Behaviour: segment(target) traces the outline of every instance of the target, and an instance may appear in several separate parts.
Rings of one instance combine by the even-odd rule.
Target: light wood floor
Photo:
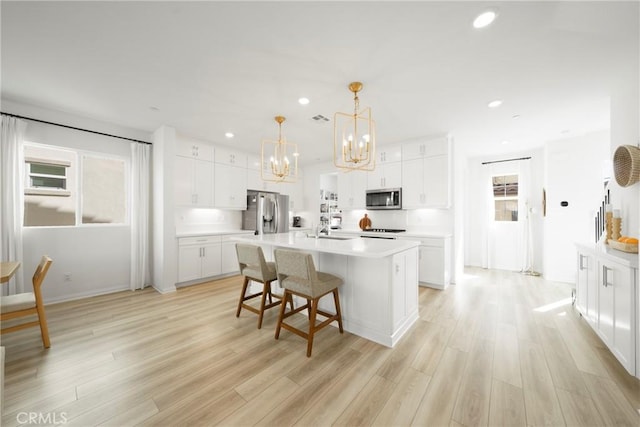
[[[197,425],[457,425],[640,425],[640,384],[623,369],[569,303],[544,311],[547,304],[569,299],[570,286],[512,273],[469,269],[464,280],[445,291],[420,288],[420,320],[393,350],[346,333],[341,336],[335,328],[326,328],[317,335],[312,359],[305,358],[305,340],[283,330],[279,342],[273,339],[276,309],[266,314],[262,330],[256,330],[257,315],[244,311],[238,320],[234,315],[241,282],[239,276],[182,289],[173,294],[161,295],[152,290],[116,293],[47,307],[52,346],[47,352],[42,348],[37,328],[2,336],[7,355],[3,426],[14,426],[30,412],[48,415],[49,425],[64,420],[66,425],[158,426]]]

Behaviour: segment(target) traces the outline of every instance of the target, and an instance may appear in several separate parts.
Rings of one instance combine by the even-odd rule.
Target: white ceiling
[[[546,141],[609,127],[609,90],[622,71],[637,70],[639,54],[639,2],[134,2],[1,2],[2,98],[84,116],[150,132],[164,124],[173,126],[181,133],[258,153],[260,140],[278,136],[274,115],[287,116],[282,132],[299,146],[302,164],[331,159],[333,123],[319,124],[310,118],[318,113],[333,119],[334,111],[351,111],[354,103],[346,85],[355,79],[364,82],[360,105],[372,107],[380,145],[426,136],[449,133],[473,155],[504,153],[542,145]],[[478,31],[470,25],[475,16],[490,7],[498,11],[498,19],[489,27]],[[505,100],[498,109],[486,108],[492,99]],[[306,107],[297,103],[302,95],[312,100]],[[232,141],[223,136],[228,130],[237,135]]]

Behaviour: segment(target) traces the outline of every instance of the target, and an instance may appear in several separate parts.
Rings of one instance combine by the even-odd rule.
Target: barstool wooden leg
[[[268,290],[269,288],[270,290],[270,283],[272,282],[266,282],[264,283],[263,284],[263,290],[261,298],[260,306],[258,316],[258,329],[262,329],[261,328],[265,306]]]
[[[239,317],[246,292],[249,280],[250,279],[246,276],[245,276],[240,296],[236,314],[236,317]]]
[[[339,328],[340,333],[343,333],[343,328],[341,312],[339,298],[338,290],[337,288],[333,290],[334,301],[335,309],[336,307],[336,312]]]
[[[318,302],[319,298],[315,298],[309,302],[310,306],[309,323],[309,327],[307,339],[308,339],[307,350],[307,357],[310,357],[312,352],[312,348],[314,336],[316,329],[315,327],[317,311]]]
[[[283,297],[283,301],[280,308],[279,313],[275,334],[275,339],[278,339],[279,337],[280,332],[282,323],[283,320],[286,307],[286,303],[287,299],[291,299],[292,297],[290,293],[285,289],[284,292]]]

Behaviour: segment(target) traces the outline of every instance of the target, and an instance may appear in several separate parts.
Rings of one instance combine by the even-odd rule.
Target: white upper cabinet
[[[367,173],[367,189],[375,189],[398,188],[402,186],[402,162],[386,162],[377,164],[374,170]]]
[[[242,152],[226,148],[227,147],[215,147],[215,163],[228,165],[243,168],[247,168],[247,155]]]
[[[402,159],[402,147],[399,145],[393,145],[389,146],[377,147],[376,158],[376,166],[379,164],[394,162],[400,162]]]
[[[420,208],[446,208],[450,206],[450,175],[451,171],[450,164],[450,141],[445,137],[429,140],[403,144],[402,180],[403,196],[403,208],[411,209]]]
[[[177,140],[176,151],[176,155],[186,157],[194,158],[205,161],[213,162],[214,153],[214,149],[212,145],[205,142],[183,136],[179,136]]]
[[[207,207],[211,207],[213,203],[213,176],[214,164],[210,162],[181,156],[175,156],[175,172],[174,185],[175,205],[180,206]]]
[[[367,174],[363,171],[353,171],[349,172],[339,172],[337,181],[338,190],[338,204],[340,208],[344,210],[361,209],[365,209],[366,200]]]
[[[367,172],[367,178],[366,189],[398,188],[401,187],[402,181],[401,163],[402,157],[402,148],[399,144],[390,146],[378,147],[376,154],[375,170]]]
[[[214,204],[216,208],[223,209],[235,209],[242,210],[247,208],[247,170],[246,166],[235,166],[225,163],[216,163],[215,167],[214,186]],[[219,151],[216,147],[216,157]],[[243,163],[246,165],[246,155]]]
[[[224,147],[220,147],[216,146],[214,152],[215,167],[214,180],[214,207],[222,209],[233,209],[241,210],[246,209],[247,169],[247,155],[242,152]]]

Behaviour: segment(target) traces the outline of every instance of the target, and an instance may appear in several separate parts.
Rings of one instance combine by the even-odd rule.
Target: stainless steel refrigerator
[[[247,191],[247,210],[243,211],[242,220],[242,230],[254,230],[256,234],[261,234],[284,233],[289,231],[289,219],[288,214],[289,200],[289,196],[277,193],[252,191]]]

